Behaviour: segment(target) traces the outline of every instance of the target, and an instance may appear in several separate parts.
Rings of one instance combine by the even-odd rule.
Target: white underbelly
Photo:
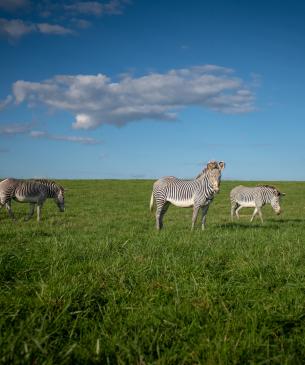
[[[192,197],[191,199],[185,200],[180,200],[168,199],[169,202],[178,207],[192,207],[194,203],[194,199]]]
[[[243,207],[256,207],[254,200],[253,202],[249,202],[237,201],[238,204]]]
[[[31,203],[36,203],[38,201],[38,197],[37,196],[33,197],[26,197],[16,194],[15,198],[18,202]]]

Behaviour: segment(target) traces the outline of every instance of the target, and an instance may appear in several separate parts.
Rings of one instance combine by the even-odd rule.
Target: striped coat
[[[0,205],[3,206],[5,205],[9,215],[14,219],[14,217],[11,206],[12,199],[13,200],[20,202],[30,203],[30,210],[27,219],[30,219],[33,215],[35,206],[37,203],[37,220],[40,221],[41,209],[46,199],[53,198],[60,211],[64,211],[64,189],[53,181],[47,180],[27,180],[8,178],[0,182]]]
[[[199,174],[195,180],[184,180],[171,176],[162,178],[156,181],[153,186],[153,190],[151,196],[150,207],[151,211],[155,202],[156,206],[156,227],[159,231],[163,225],[163,217],[167,210],[170,204],[172,204],[178,207],[193,207],[192,228],[193,229],[196,221],[199,209],[202,208],[202,229],[204,229],[205,225],[206,216],[209,206],[215,195],[219,190],[221,178],[221,173],[225,165],[223,161],[218,162],[213,161],[208,163],[205,169]]]
[[[255,187],[247,187],[240,185],[231,190],[230,194],[231,206],[231,219],[233,220],[235,214],[239,219],[239,211],[244,207],[250,207],[255,208],[250,221],[252,222],[257,213],[263,223],[263,220],[261,210],[262,207],[267,204],[271,204],[273,209],[276,214],[280,214],[281,212],[280,201],[281,197],[285,195],[285,193],[282,193],[277,189],[273,186],[267,185],[259,185]]]

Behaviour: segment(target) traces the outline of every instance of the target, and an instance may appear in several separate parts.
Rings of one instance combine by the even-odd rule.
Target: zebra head
[[[281,193],[279,190],[274,187],[272,187],[272,194],[271,198],[270,203],[275,213],[278,215],[281,213],[281,209],[280,204],[281,197],[285,195],[285,193]]]
[[[209,182],[214,192],[214,193],[218,193],[220,189],[221,175],[221,173],[225,166],[225,163],[222,161],[218,162],[216,161],[212,161],[207,164],[206,170],[205,168],[206,173],[208,176]]]
[[[58,207],[60,211],[60,212],[64,212],[65,208],[64,207],[64,188],[62,186],[58,185],[57,184],[58,188],[57,191],[54,197],[54,200]]]

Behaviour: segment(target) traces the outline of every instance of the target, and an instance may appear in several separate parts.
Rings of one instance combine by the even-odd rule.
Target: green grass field
[[[28,209],[27,205],[13,203],[17,224],[10,220],[3,208],[0,214],[0,311],[0,362],[7,364],[215,364],[304,364],[305,357],[305,183],[276,183],[277,187],[287,195],[282,200],[283,215],[275,216],[270,207],[263,208],[264,225],[257,219],[250,225],[249,220],[252,209],[242,209],[240,222],[230,223],[229,191],[240,182],[222,181],[221,191],[212,204],[207,217],[207,229],[202,233],[199,218],[196,231],[190,232],[192,210],[170,207],[164,219],[164,231],[156,232],[154,216],[149,210],[152,181],[129,181],[93,180],[87,181],[61,181],[66,188],[66,213],[59,213],[53,201],[47,201],[42,212],[42,222],[36,223],[36,216],[29,222],[22,221]]]

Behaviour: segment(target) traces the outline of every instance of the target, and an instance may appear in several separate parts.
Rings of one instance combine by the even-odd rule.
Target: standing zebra
[[[276,214],[281,214],[280,200],[281,196],[285,196],[285,193],[282,193],[277,189],[273,186],[265,185],[259,185],[255,187],[238,186],[232,189],[230,193],[231,205],[231,218],[233,221],[234,212],[239,220],[239,210],[244,207],[251,207],[255,208],[250,221],[252,222],[256,214],[258,214],[263,224],[261,209],[265,204],[271,204],[273,209]]]
[[[150,208],[151,212],[155,201],[156,205],[156,227],[159,231],[163,225],[163,217],[170,204],[180,207],[193,207],[192,228],[193,230],[199,210],[202,207],[202,229],[205,229],[205,221],[209,206],[213,199],[215,194],[219,192],[221,177],[221,171],[225,168],[225,164],[222,160],[221,162],[213,161],[208,163],[206,168],[199,174],[195,180],[184,180],[171,176],[161,178],[154,183],[150,204]]]
[[[9,178],[4,180],[0,184],[0,205],[1,207],[5,205],[10,217],[14,219],[14,215],[12,211],[11,204],[12,199],[18,202],[30,203],[30,210],[26,220],[30,219],[34,215],[35,204],[37,204],[37,221],[40,221],[41,213],[41,209],[44,203],[47,198],[53,198],[59,209],[62,213],[64,210],[64,188],[53,181],[42,179],[25,180]]]

